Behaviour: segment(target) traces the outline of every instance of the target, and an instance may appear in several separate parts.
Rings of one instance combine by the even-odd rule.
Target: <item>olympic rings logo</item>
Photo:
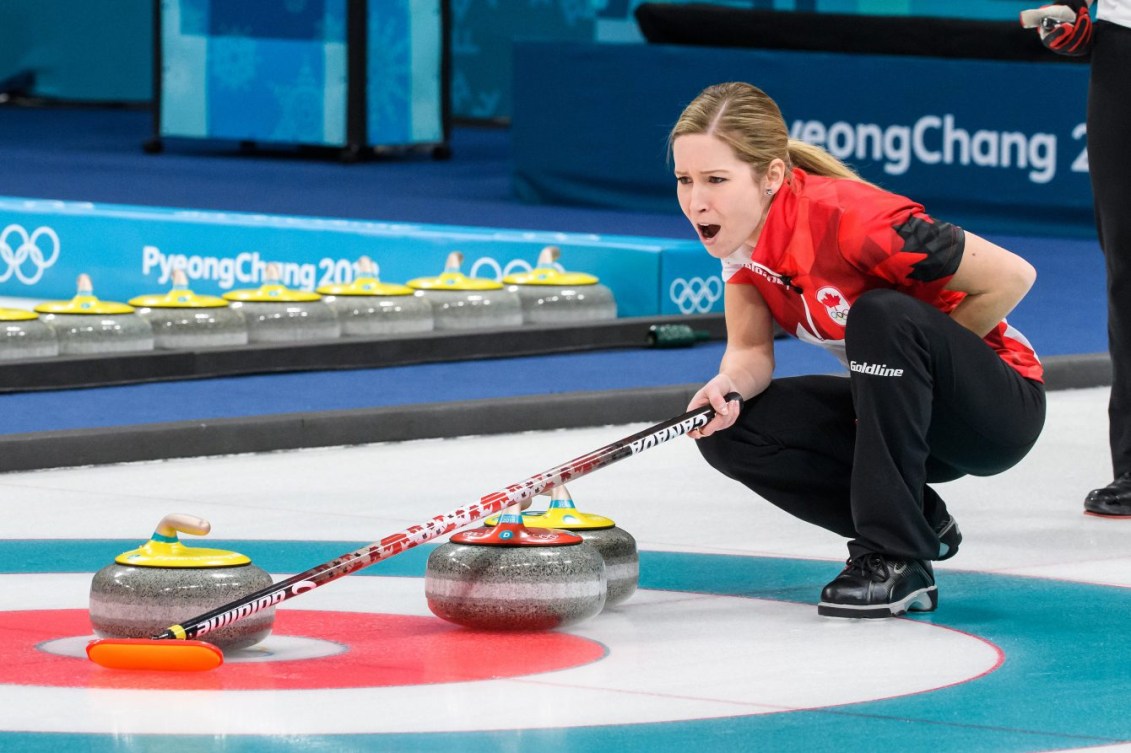
[[[533,269],[529,263],[521,259],[511,259],[504,268],[498,261],[491,257],[480,257],[472,265],[469,276],[478,278],[481,268],[488,267],[491,271],[490,278],[499,281],[512,274],[529,272]]]
[[[723,283],[719,277],[714,276],[705,280],[697,276],[689,279],[678,278],[673,281],[669,288],[670,299],[679,309],[682,314],[708,313],[716,302],[723,296]]]
[[[60,242],[56,232],[50,227],[42,226],[30,233],[20,225],[10,224],[0,232],[0,261],[7,267],[0,275],[0,284],[13,276],[26,285],[34,285],[42,278],[44,271],[55,263],[59,256]],[[29,261],[32,268],[30,272],[25,271],[25,265]],[[14,249],[12,243],[13,239],[17,242]]]

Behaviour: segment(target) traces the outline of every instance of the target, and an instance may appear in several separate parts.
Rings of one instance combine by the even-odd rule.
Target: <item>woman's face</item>
[[[690,134],[677,137],[672,144],[678,198],[682,211],[692,224],[705,248],[714,257],[725,258],[746,245],[754,245],[772,197],[766,193],[767,188],[777,189],[765,176],[759,176],[751,165],[740,160],[730,146],[712,135]]]

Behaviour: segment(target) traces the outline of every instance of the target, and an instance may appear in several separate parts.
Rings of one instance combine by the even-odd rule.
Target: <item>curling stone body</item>
[[[54,330],[41,320],[40,316],[34,312],[15,309],[0,309],[0,360],[14,360],[30,358],[52,357],[58,355],[59,349],[57,337]]]
[[[243,555],[229,551],[183,546],[173,533],[171,537],[155,533],[151,540],[137,549],[125,552],[95,574],[91,583],[89,613],[94,632],[101,638],[149,638],[168,628],[271,585],[272,577]],[[274,620],[273,606],[206,634],[201,639],[227,650],[246,648],[269,636]]]
[[[433,310],[435,330],[470,330],[520,326],[523,322],[521,306],[516,295],[510,291],[500,288],[496,290],[462,291],[433,289],[421,291],[420,296],[429,302]]]
[[[137,314],[148,321],[153,331],[155,347],[159,349],[188,349],[245,345],[248,341],[247,325],[241,312],[233,309],[227,301],[219,297],[198,295],[187,287],[187,281],[181,269],[174,273],[174,288],[166,294],[139,296],[128,301],[137,308]]]
[[[606,608],[621,604],[631,597],[637,590],[639,578],[639,557],[636,542],[633,536],[619,527],[613,526],[606,528],[565,528],[581,538],[601,555],[606,565],[607,589]],[[528,523],[535,526],[547,525],[539,521],[537,515],[526,518]]]
[[[136,567],[114,563],[95,573],[91,586],[90,611],[92,626],[99,637],[128,638],[148,638],[179,622],[207,612],[270,585],[274,581],[265,571],[251,564],[221,567],[187,568]],[[248,647],[263,640],[270,633],[274,619],[273,606],[206,635],[201,638],[226,650]]]
[[[325,302],[321,294],[289,289],[269,277],[267,282],[258,289],[232,291],[223,295],[243,316],[248,330],[248,341],[252,343],[281,343],[314,340],[337,339],[341,334],[341,326],[334,309]]]
[[[324,300],[336,313],[341,324],[342,336],[363,337],[416,333],[432,331],[434,327],[433,307],[428,300],[414,294],[414,290],[406,286],[380,282],[374,277],[361,277],[347,285],[331,285],[320,287],[317,292],[325,296]]]
[[[43,315],[44,322],[54,330],[58,340],[58,351],[60,355],[87,355],[150,351],[154,349],[154,338],[150,325],[135,314],[111,315],[84,314],[80,315],[50,314]]]
[[[431,332],[434,328],[433,309],[428,301],[415,295],[391,295],[358,297],[354,296],[340,296],[328,297],[327,301],[336,311],[342,323],[343,336],[364,337]]]
[[[525,322],[535,324],[576,323],[615,319],[617,314],[616,304],[611,290],[603,285],[595,284],[571,286],[567,285],[556,286],[550,285],[517,284],[509,286],[519,297]]]
[[[536,268],[529,272],[509,275],[502,280],[519,297],[525,323],[538,324],[574,323],[613,319],[617,317],[616,303],[612,291],[595,277],[584,273],[563,271],[557,264],[561,251],[555,246],[548,246],[540,253]]]
[[[518,545],[474,543],[477,536],[482,540],[500,533],[489,529],[478,529],[455,536],[432,552],[427,563],[425,585],[428,606],[439,618],[468,627],[489,630],[523,631],[552,629],[571,625],[594,616],[604,608],[607,591],[605,564],[600,554],[580,538],[561,531],[525,529],[526,544]],[[547,544],[530,544],[531,539],[543,539]]]
[[[59,355],[88,355],[127,352],[150,351],[154,349],[154,337],[149,323],[138,315],[132,306],[122,303],[100,300],[93,295],[93,288],[89,275],[83,274],[79,276],[77,296],[68,301],[52,301],[35,306],[35,311],[41,314],[42,321],[55,331]]]
[[[237,310],[229,307],[219,308],[139,308],[138,313],[149,321],[152,326],[156,349],[189,349],[246,345],[249,341],[246,323],[242,314]]]
[[[466,330],[517,327],[523,324],[522,307],[517,294],[495,280],[465,276],[459,270],[462,259],[461,252],[452,252],[448,258],[444,272],[436,277],[427,277],[410,280],[407,284],[416,294],[429,302],[433,309],[434,329],[439,330]]]
[[[550,490],[551,502],[549,508],[542,512],[527,511],[522,514],[523,523],[536,527],[567,531],[581,538],[601,555],[606,566],[607,589],[606,608],[623,603],[636,592],[639,579],[639,557],[635,539],[626,531],[616,526],[613,520],[604,516],[583,512],[577,509],[565,485],[559,485]],[[490,518],[484,522],[486,526],[496,525],[500,518]]]

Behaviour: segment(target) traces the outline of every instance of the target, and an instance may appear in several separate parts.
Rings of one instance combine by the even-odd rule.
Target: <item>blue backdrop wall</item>
[[[35,95],[70,100],[144,102],[152,98],[152,0],[104,0],[95,3],[79,0],[35,0],[35,2],[0,2],[0,28],[6,29],[4,46],[0,46],[0,80],[23,71],[35,72]],[[452,17],[452,104],[454,116],[475,119],[505,119],[511,116],[512,43],[517,40],[539,40],[603,42],[642,42],[632,11],[645,0],[450,0]],[[918,15],[1013,20],[1025,4],[1016,0],[715,0],[715,4],[744,8]],[[257,9],[273,8],[279,17],[307,13],[314,0],[255,0]],[[408,5],[411,0],[380,0],[383,5]],[[223,0],[234,5],[247,0]]]
[[[682,109],[705,85],[730,80],[750,81],[778,101],[793,137],[821,146],[858,169],[865,178],[923,203],[933,215],[981,231],[1092,235],[1094,231],[1083,124],[1088,66],[695,47],[532,42],[516,44],[515,116],[512,120],[514,187],[521,199],[551,204],[593,205],[640,211],[668,211],[674,206],[675,185],[666,150],[667,133]],[[1048,91],[1057,91],[1057,107],[1046,107]]]

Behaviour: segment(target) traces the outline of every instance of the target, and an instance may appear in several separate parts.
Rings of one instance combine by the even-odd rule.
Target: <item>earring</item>
[[[774,188],[767,188],[764,193],[768,196],[773,196],[774,192]]]

